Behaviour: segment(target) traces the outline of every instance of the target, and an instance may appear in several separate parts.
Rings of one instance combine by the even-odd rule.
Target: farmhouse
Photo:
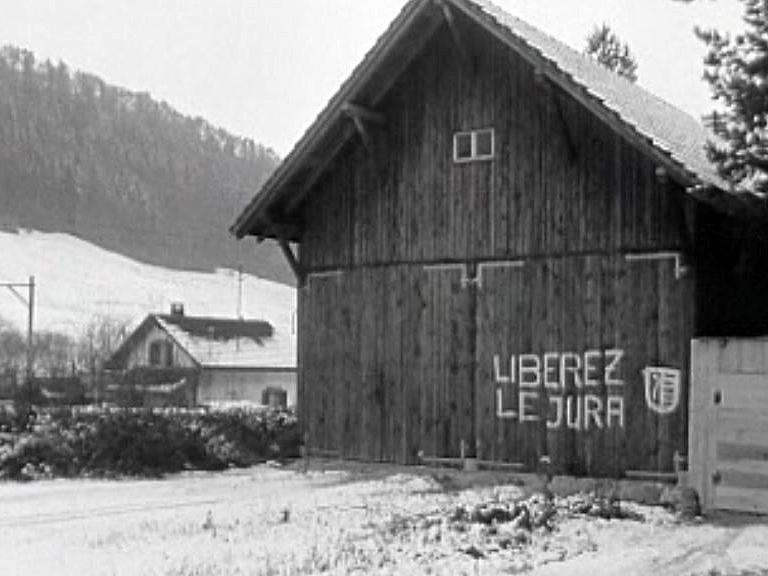
[[[248,402],[258,404],[272,404],[293,405],[296,401],[296,376],[295,353],[290,334],[278,334],[270,323],[262,320],[247,320],[185,316],[182,306],[174,305],[171,314],[149,314],[115,352],[104,366],[108,369],[135,373],[132,381],[146,380],[150,391],[158,391],[164,386],[170,394],[174,385],[184,379],[189,386],[187,403],[195,406],[221,402]]]
[[[414,463],[432,458],[503,462],[533,470],[547,456],[556,472],[600,476],[671,475],[688,455],[693,344],[706,337],[750,337],[768,333],[768,289],[765,208],[759,197],[731,191],[705,157],[706,130],[693,118],[484,0],[411,0],[233,225],[234,235],[278,240],[299,279],[299,411],[309,449],[348,458]]]

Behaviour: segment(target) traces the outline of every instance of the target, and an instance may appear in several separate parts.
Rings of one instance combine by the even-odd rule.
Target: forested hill
[[[147,262],[175,268],[210,270],[241,265],[244,269],[267,279],[292,282],[291,274],[278,249],[268,243],[257,247],[254,242],[237,242],[229,235],[228,227],[279,161],[270,149],[217,128],[202,119],[184,116],[164,102],[157,102],[148,95],[108,85],[98,77],[82,72],[71,73],[63,63],[37,62],[30,51],[5,46],[0,54],[0,229],[26,228],[72,233],[108,249]]]

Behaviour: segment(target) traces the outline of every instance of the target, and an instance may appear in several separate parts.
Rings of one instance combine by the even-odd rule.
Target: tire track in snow
[[[10,528],[60,523],[101,518],[138,513],[170,510],[222,504],[229,501],[236,502],[230,498],[219,498],[215,499],[205,499],[181,501],[169,503],[143,503],[125,506],[111,506],[95,508],[76,513],[55,513],[31,514],[0,518],[0,528]]]

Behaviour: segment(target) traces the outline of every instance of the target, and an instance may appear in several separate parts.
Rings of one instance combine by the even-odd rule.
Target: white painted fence
[[[704,510],[733,510],[751,512],[768,513],[768,339],[705,339],[693,341],[689,434],[689,483],[698,491]]]

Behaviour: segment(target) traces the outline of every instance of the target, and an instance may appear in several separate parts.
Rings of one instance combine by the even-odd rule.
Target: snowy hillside
[[[102,247],[140,261],[170,268],[211,271],[218,267],[243,269],[260,277],[292,284],[293,276],[277,245],[236,242],[227,228],[275,168],[279,160],[273,151],[250,139],[233,135],[201,118],[187,116],[148,95],[113,86],[86,72],[71,73],[64,62],[56,64],[36,58],[29,50],[8,46],[0,48],[0,171],[0,224],[9,231],[18,228],[69,233]]]
[[[57,331],[77,336],[96,315],[129,321],[134,326],[149,312],[169,312],[171,302],[182,302],[188,315],[203,316],[236,317],[238,297],[238,272],[230,270],[218,270],[214,273],[186,272],[144,264],[105,250],[68,234],[22,231],[17,234],[0,231],[0,282],[27,282],[29,276],[35,276],[36,286],[35,329]],[[288,286],[264,280],[248,274],[243,274],[242,291],[242,308],[245,319],[266,319],[279,331],[293,334],[295,304],[295,290]],[[23,331],[26,327],[27,309],[8,289],[0,289],[0,317]]]

